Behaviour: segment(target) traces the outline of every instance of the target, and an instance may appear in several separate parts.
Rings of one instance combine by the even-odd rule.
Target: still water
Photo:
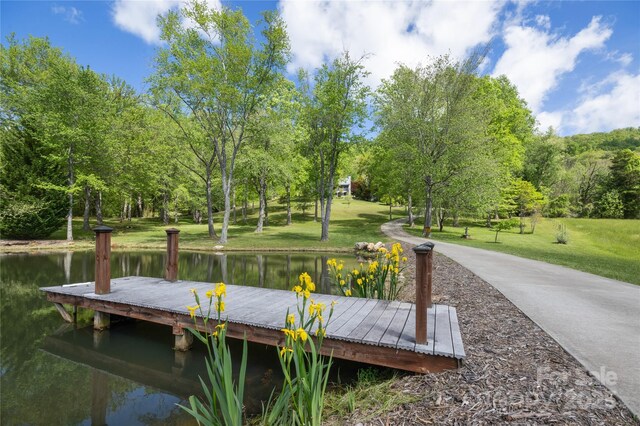
[[[63,321],[53,305],[47,301],[40,287],[93,280],[95,256],[93,252],[0,255],[0,422],[4,425],[24,424],[43,425],[188,425],[194,422],[175,404],[185,404],[189,395],[201,393],[197,375],[205,376],[204,364],[205,348],[197,345],[186,353],[172,351],[173,336],[169,327],[133,321],[116,324],[108,331],[94,333],[91,327],[91,312],[80,310],[77,329]],[[331,291],[326,275],[326,260],[330,257],[342,258],[348,267],[356,262],[354,257],[308,254],[235,254],[221,255],[181,252],[179,262],[179,279],[289,289],[294,285],[299,274],[306,271],[313,277],[320,291],[326,293]],[[281,383],[282,378],[275,348],[250,343],[249,350],[245,403],[249,412],[258,413],[274,387]],[[112,252],[112,278],[134,275],[162,277],[166,254],[154,252]],[[335,379],[348,380],[359,365],[337,361],[334,367]],[[241,354],[241,343],[230,339],[232,353]]]

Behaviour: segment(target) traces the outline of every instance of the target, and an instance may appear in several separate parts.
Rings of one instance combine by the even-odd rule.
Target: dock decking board
[[[314,293],[312,297],[316,303],[324,303],[329,310],[331,302],[335,301],[334,316],[328,326],[322,351],[339,357],[418,372],[435,371],[455,367],[465,355],[455,309],[444,305],[435,305],[427,311],[427,345],[415,345],[415,304],[402,302],[354,298]],[[208,305],[204,294],[216,284],[186,281],[169,282],[158,278],[126,277],[112,280],[110,294],[95,295],[93,283],[42,288],[49,300],[56,303],[64,303],[168,325],[179,331],[184,327],[194,327],[186,306],[195,306],[195,300],[189,289],[196,288],[205,312]],[[284,339],[280,330],[284,325],[287,309],[297,314],[297,296],[291,291],[245,286],[227,285],[226,308],[221,317],[228,322],[228,336],[241,338],[246,335],[248,340],[273,345],[281,345]]]

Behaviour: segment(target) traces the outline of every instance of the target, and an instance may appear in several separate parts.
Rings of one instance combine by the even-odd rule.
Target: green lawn
[[[459,228],[445,226],[442,233],[436,229],[432,234],[433,239],[512,254],[519,256],[548,262],[640,285],[640,220],[592,219],[542,219],[536,228],[535,233],[531,235],[528,223],[524,235],[519,234],[519,228],[500,232],[498,239],[498,243],[494,243],[495,233],[484,226],[484,221],[474,221],[462,222]],[[556,243],[557,226],[561,223],[566,224],[569,241],[566,245]],[[460,237],[464,232],[464,226],[468,226],[472,239],[466,240]],[[412,229],[404,228],[413,235],[421,235],[421,227],[417,226]]]
[[[254,232],[257,221],[256,212],[252,211],[246,225],[242,224],[241,211],[237,211],[237,225],[230,225],[228,243],[224,245],[225,250],[293,250],[341,251],[352,250],[356,241],[389,241],[380,231],[380,225],[389,219],[389,207],[381,204],[354,200],[348,202],[338,198],[333,204],[332,210],[329,242],[320,243],[321,223],[313,221],[313,210],[307,210],[306,215],[294,210],[291,225],[286,227],[286,213],[283,207],[275,204],[270,205],[269,224],[260,235]],[[172,220],[168,227],[162,224],[158,218],[134,219],[130,222],[121,223],[117,220],[107,220],[105,224],[114,228],[112,242],[115,248],[164,248],[166,244],[166,235],[164,230],[170,227],[180,228],[180,248],[210,250],[219,244],[217,240],[208,238],[206,221],[202,224],[194,224],[188,217],[176,224]],[[75,247],[89,247],[95,233],[82,231],[82,220],[77,218],[74,222]],[[221,214],[216,214],[214,221],[216,232],[220,235],[222,218]],[[61,229],[52,235],[51,239],[63,240],[66,236],[66,229]],[[394,219],[404,211],[400,208],[394,210]],[[92,218],[91,227],[95,226],[95,222]]]

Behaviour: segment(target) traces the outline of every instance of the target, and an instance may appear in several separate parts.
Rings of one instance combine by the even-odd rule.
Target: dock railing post
[[[417,344],[427,344],[427,310],[432,304],[431,296],[432,290],[433,249],[434,243],[427,242],[412,248],[416,255],[416,329],[415,336]]]
[[[110,293],[110,262],[111,238],[112,228],[105,226],[99,226],[93,229],[96,234],[96,257],[95,280],[95,294],[106,294]]]
[[[95,293],[102,295],[110,293],[110,285],[111,281],[110,266],[111,238],[112,228],[105,226],[99,226],[93,229],[96,234],[96,254],[95,277]],[[95,311],[94,316],[94,328],[100,330],[108,328],[110,324],[110,316],[106,313]]]
[[[178,252],[179,230],[174,228],[166,229],[167,239],[167,260],[165,272],[165,279],[168,281],[173,282],[177,281],[178,273]]]

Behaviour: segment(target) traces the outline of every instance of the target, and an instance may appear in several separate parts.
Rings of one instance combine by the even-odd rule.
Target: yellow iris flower
[[[219,282],[221,283],[216,284],[215,293],[216,297],[226,296],[226,286],[223,282]]]
[[[308,335],[306,331],[302,328],[298,328],[295,332],[296,333],[296,337],[298,337],[304,342],[306,342]]]
[[[195,313],[200,307],[200,305],[195,305],[197,306],[187,306],[187,310],[188,309],[190,313],[190,317],[193,318],[195,317]]]

